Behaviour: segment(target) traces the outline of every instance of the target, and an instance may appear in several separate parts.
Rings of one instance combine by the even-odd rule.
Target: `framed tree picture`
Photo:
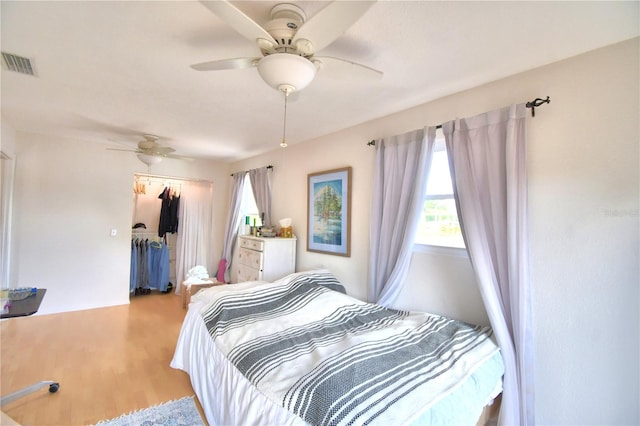
[[[344,168],[309,174],[308,179],[308,194],[307,251],[350,257],[351,178],[352,167]]]

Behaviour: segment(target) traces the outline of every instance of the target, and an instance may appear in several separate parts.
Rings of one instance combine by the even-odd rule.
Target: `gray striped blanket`
[[[202,312],[205,324],[216,344],[235,367],[266,396],[312,425],[355,424],[406,424],[416,419],[423,411],[453,390],[480,365],[499,350],[490,339],[491,330],[435,315],[395,310],[357,300],[346,295],[340,283],[326,270],[291,275],[278,281],[243,290],[233,290],[233,286],[220,287]]]

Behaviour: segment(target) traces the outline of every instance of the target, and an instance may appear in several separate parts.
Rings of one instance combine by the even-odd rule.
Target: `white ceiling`
[[[258,49],[197,1],[1,1],[1,50],[30,58],[36,66],[37,78],[3,70],[1,76],[2,119],[14,129],[73,138],[115,146],[135,146],[144,132],[159,135],[162,143],[174,147],[177,154],[231,162],[277,148],[282,138],[283,95],[265,84],[255,68],[230,71],[197,72],[188,65],[218,59],[259,55]],[[379,1],[340,38],[319,53],[347,59],[384,71],[382,80],[373,82],[333,80],[321,69],[313,82],[288,104],[287,143],[294,144],[333,132],[475,86],[639,35],[639,1],[574,2],[485,2]],[[278,1],[232,2],[260,25],[268,20],[271,7]],[[298,1],[309,17],[326,5],[322,2]]]

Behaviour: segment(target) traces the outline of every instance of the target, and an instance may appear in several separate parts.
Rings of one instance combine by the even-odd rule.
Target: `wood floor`
[[[61,383],[58,393],[50,393],[45,389],[4,405],[1,410],[22,425],[88,425],[136,410],[194,394],[187,374],[169,366],[185,312],[181,305],[181,298],[172,294],[154,294],[132,297],[131,304],[120,306],[66,313],[8,319],[0,321],[1,367],[0,394],[4,395],[42,380],[53,380]],[[201,407],[195,398],[203,418]]]

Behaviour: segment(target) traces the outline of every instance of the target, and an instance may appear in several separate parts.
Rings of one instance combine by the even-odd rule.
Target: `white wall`
[[[639,42],[635,39],[507,78],[315,140],[279,149],[277,135],[273,135],[274,152],[234,164],[233,171],[273,164],[273,218],[292,216],[298,242],[297,270],[325,266],[334,272],[353,296],[365,298],[368,261],[369,208],[372,185],[374,150],[366,146],[367,140],[397,134],[548,95],[552,102],[538,109],[535,118],[529,121],[528,156],[531,276],[535,341],[536,423],[546,425],[609,424],[640,424],[639,403],[639,206]],[[353,217],[351,258],[306,252],[306,174],[344,166],[353,166]],[[477,291],[472,291],[472,281],[465,259],[414,252],[407,287],[399,302],[417,309],[434,310],[451,316],[482,321],[486,316]],[[441,277],[457,271],[454,284],[448,290]]]
[[[10,157],[13,157],[15,150],[15,130],[2,122],[0,125],[1,132],[0,141],[0,150]]]
[[[484,307],[470,260],[465,251],[437,249],[427,251],[423,248],[415,251],[411,260],[410,268],[405,285],[393,306],[399,309],[425,311],[454,318],[474,324],[491,325]]]
[[[16,132],[16,151],[17,161],[13,232],[14,238],[12,287],[33,286],[48,288],[40,310],[40,314],[92,308],[128,303],[132,201],[134,173],[144,173],[148,168],[132,154],[106,150],[104,146],[82,141],[58,139],[39,135]],[[227,188],[223,183],[228,179],[228,166],[208,161],[186,162],[168,159],[150,168],[152,174],[212,180],[214,184],[215,209],[214,218],[219,227],[213,230],[216,237],[212,265],[216,264],[221,252],[222,230],[226,212]],[[110,237],[110,229],[117,229],[117,237]]]
[[[553,97],[548,111],[540,110],[541,125],[536,120],[531,126],[531,144],[529,148],[531,254],[536,346],[539,420],[547,424],[639,424],[639,266],[639,93],[639,45],[637,40],[597,51],[544,69],[545,90]]]

